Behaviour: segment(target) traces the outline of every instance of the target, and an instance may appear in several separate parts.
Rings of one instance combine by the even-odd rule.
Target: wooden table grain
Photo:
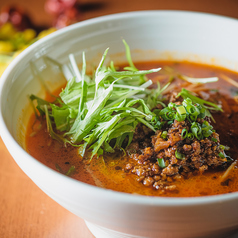
[[[0,138],[0,238],[73,238],[77,237],[82,238],[94,238],[87,228],[83,220],[63,208],[45,194],[25,175],[14,161]],[[238,0],[179,0],[169,0],[167,1],[155,0],[83,0],[78,3],[85,9],[81,14],[82,20],[104,15],[109,14],[128,11],[164,9],[173,10],[187,10],[213,13],[238,18]],[[30,15],[36,24],[49,25],[52,23],[52,18],[45,12],[44,7],[45,1],[41,0],[34,1],[30,0],[0,0],[0,8],[7,4],[16,4],[22,6]]]

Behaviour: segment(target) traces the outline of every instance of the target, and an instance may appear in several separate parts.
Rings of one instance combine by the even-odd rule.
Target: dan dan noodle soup
[[[238,90],[237,86],[238,74],[222,68],[186,62],[161,61],[133,63],[128,53],[128,64],[124,66],[103,66],[104,57],[95,72],[89,76],[85,74],[86,62],[77,77],[69,78],[67,84],[52,94],[47,94],[43,101],[32,94],[30,98],[36,107],[36,112],[32,116],[28,126],[26,139],[27,151],[34,157],[51,168],[80,181],[100,187],[128,193],[155,196],[182,197],[204,196],[228,193],[238,191],[237,154],[238,113],[237,94]]]

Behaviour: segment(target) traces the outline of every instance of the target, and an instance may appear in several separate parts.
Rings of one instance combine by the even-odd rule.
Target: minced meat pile
[[[142,124],[138,125],[132,142],[127,150],[130,162],[124,167],[126,172],[136,175],[137,181],[142,183],[143,185],[152,187],[163,192],[176,190],[176,186],[174,182],[183,178],[187,178],[198,173],[202,173],[210,168],[214,169],[221,167],[227,167],[227,159],[224,152],[224,148],[220,144],[219,136],[214,130],[210,136],[200,139],[200,140],[195,137],[192,139],[186,138],[182,138],[182,133],[186,128],[187,132],[191,126],[191,121],[186,119],[181,121],[174,120],[172,124],[167,124],[160,130],[158,130],[155,134]],[[201,124],[205,121],[210,122],[210,117],[197,118],[196,122]],[[161,135],[165,129],[167,132],[166,138]]]

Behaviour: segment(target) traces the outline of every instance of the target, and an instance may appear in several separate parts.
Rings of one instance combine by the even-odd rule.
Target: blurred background
[[[184,10],[204,12],[222,15],[231,17],[238,18],[238,0],[171,0],[167,1],[155,0],[75,0],[39,0],[35,1],[29,0],[24,0],[20,1],[16,0],[0,0],[0,75],[15,56],[29,45],[48,34],[56,30],[75,23],[81,21],[99,16],[116,13],[123,12],[143,10],[158,10],[162,9],[177,10]]]
[[[180,10],[200,11],[205,12],[218,14],[238,18],[238,0],[170,0],[166,1],[158,0],[39,0],[35,1],[29,0],[1,0],[0,3],[1,14],[6,10],[6,6],[16,7],[20,7],[24,13],[28,15],[34,24],[40,26],[49,27],[58,23],[60,28],[66,23],[68,24],[73,22],[87,19],[98,16],[120,12],[142,10],[157,10],[161,9]]]
[[[0,76],[6,67],[13,58],[28,46],[37,40],[56,30],[81,21],[99,16],[116,13],[123,12],[143,10],[160,10],[164,9],[173,10],[185,10],[212,13],[231,17],[238,18],[238,0],[170,0],[166,1],[156,0],[76,0],[38,0],[34,1],[30,0],[24,0],[20,1],[16,0],[0,0]]]

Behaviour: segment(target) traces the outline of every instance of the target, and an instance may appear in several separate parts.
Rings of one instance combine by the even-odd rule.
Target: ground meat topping
[[[227,159],[219,154],[224,153],[224,152],[220,145],[219,135],[215,132],[206,138],[201,140],[194,138],[192,140],[188,139],[183,139],[181,135],[184,129],[188,130],[190,125],[190,121],[175,121],[168,127],[167,125],[167,139],[161,138],[162,130],[158,130],[155,135],[151,135],[151,132],[143,130],[141,126],[137,129],[136,136],[129,148],[128,151],[135,151],[132,153],[128,153],[130,162],[126,165],[125,170],[130,173],[135,175],[138,182],[140,182],[145,186],[160,190],[160,192],[172,191],[176,191],[176,186],[175,182],[183,178],[187,178],[198,173],[203,173],[210,168],[218,168],[227,165]],[[160,167],[157,160],[162,158],[164,162],[164,166]],[[145,143],[141,142],[143,137],[149,147],[143,147]],[[178,153],[183,156],[181,158],[175,153]]]

